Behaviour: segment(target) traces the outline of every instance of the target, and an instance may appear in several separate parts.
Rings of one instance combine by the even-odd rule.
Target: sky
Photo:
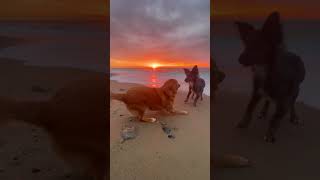
[[[173,66],[192,66],[196,64],[201,67],[208,67],[210,60],[210,0],[116,0],[111,0],[110,5],[110,11],[111,49],[110,53],[111,57],[111,67]]]
[[[265,18],[271,11],[278,10],[281,14],[284,19],[291,20],[320,20],[320,13],[319,9],[320,5],[320,0],[211,0],[213,8],[212,14],[217,18],[224,19],[237,19],[241,18],[241,19],[245,18],[257,20]]]
[[[93,19],[102,17],[108,15],[108,0],[1,0],[0,13],[0,20],[62,20],[75,19],[79,20],[84,19]]]

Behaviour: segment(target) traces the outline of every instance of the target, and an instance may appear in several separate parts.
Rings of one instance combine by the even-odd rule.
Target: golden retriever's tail
[[[112,91],[110,95],[111,99],[114,99],[120,101],[125,102],[125,94],[116,93],[112,93]]]
[[[215,157],[214,160],[214,167],[219,168],[238,168],[247,167],[251,166],[251,164],[249,160],[243,157],[235,155],[223,155],[225,156]]]
[[[43,108],[47,107],[48,102],[46,101],[38,101],[40,102],[32,101],[17,101],[17,100],[6,97],[0,97],[0,125],[7,123],[11,120],[23,121],[27,123],[39,126],[45,126],[46,121],[38,117],[38,116]]]

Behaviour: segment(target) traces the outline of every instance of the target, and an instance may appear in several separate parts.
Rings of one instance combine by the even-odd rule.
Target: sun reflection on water
[[[149,82],[151,87],[159,87],[159,85],[160,87],[159,82],[160,84],[157,72],[156,68],[155,70],[154,68],[151,72],[151,74],[149,78]]]

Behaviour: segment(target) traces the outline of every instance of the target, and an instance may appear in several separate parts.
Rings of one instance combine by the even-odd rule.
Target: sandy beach
[[[252,163],[252,167],[240,169],[212,169],[214,178],[218,180],[228,180],[232,179],[243,180],[285,179],[298,180],[305,179],[314,180],[319,179],[318,165],[320,148],[318,139],[319,133],[320,121],[319,123],[320,110],[311,107],[302,103],[297,103],[297,112],[300,118],[304,120],[305,125],[302,127],[297,127],[291,124],[288,119],[284,119],[280,128],[277,134],[277,142],[273,144],[264,143],[263,137],[267,127],[268,120],[262,122],[258,119],[254,119],[250,127],[246,130],[239,130],[234,127],[243,115],[249,98],[247,95],[225,91],[222,91],[217,94],[217,100],[214,107],[214,111],[211,115],[213,116],[213,129],[211,129],[214,139],[213,138],[214,147],[213,152],[218,154],[225,153],[236,154],[241,155],[249,159]]]
[[[81,174],[70,169],[55,153],[52,149],[51,142],[46,132],[39,128],[18,122],[13,122],[0,128],[0,179],[7,180],[19,179],[28,180],[61,180],[65,179],[80,180],[85,180]],[[22,61],[17,61],[0,58],[0,80],[1,84],[0,93],[1,96],[10,97],[20,100],[44,100],[50,98],[58,90],[63,87],[68,83],[95,75],[95,72],[80,70],[69,68],[55,68],[31,66],[23,65]]]
[[[174,130],[175,138],[171,139],[163,132],[159,123],[144,123],[130,120],[131,115],[128,111],[123,103],[115,100],[110,101],[110,162],[110,174],[111,180],[146,179],[169,180],[176,180],[180,179],[189,180],[199,179],[203,180],[210,179],[210,98],[205,95],[203,101],[199,103],[197,107],[193,107],[191,101],[185,105],[184,100],[186,96],[185,92],[179,91],[175,103],[177,109],[185,110],[189,111],[189,115],[181,115],[171,116],[150,112],[161,121],[165,123]],[[137,138],[120,143],[120,132],[122,127],[128,125],[137,127]],[[137,86],[136,84],[122,83],[111,81],[111,92],[124,92],[129,88],[133,86]]]

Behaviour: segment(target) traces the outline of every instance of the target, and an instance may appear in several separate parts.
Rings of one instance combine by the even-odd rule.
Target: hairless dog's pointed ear
[[[237,27],[240,34],[240,37],[241,39],[244,43],[245,45],[248,41],[248,36],[251,32],[255,31],[255,28],[251,25],[249,23],[236,21],[235,24]]]
[[[193,67],[191,72],[192,72],[198,75],[199,73],[197,65],[196,65]]]
[[[280,21],[280,16],[279,12],[274,12],[270,14],[266,20],[263,26],[262,31],[267,40],[271,41],[274,45],[277,45],[283,42],[283,34],[282,25]]]
[[[185,68],[183,68],[184,71],[187,76],[190,72],[190,70]]]

